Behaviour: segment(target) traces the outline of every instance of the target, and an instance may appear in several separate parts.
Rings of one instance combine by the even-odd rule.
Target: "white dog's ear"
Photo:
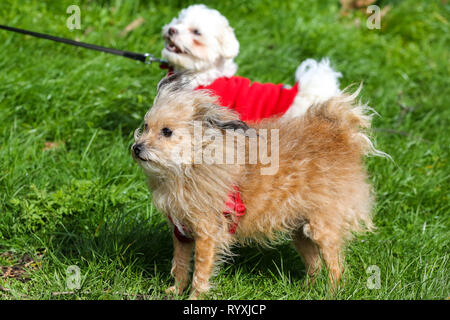
[[[224,58],[231,59],[237,56],[239,51],[239,43],[235,35],[233,30],[230,26],[226,26],[220,33],[218,36],[218,40],[220,44],[221,48],[220,47],[221,53],[221,54]]]

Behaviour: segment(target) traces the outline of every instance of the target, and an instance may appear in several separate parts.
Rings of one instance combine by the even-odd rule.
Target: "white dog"
[[[162,33],[165,40],[165,47],[162,51],[162,56],[170,62],[176,70],[190,70],[196,75],[192,80],[192,84],[195,88],[210,89],[218,96],[222,104],[238,111],[242,120],[258,120],[267,117],[284,114],[284,117],[293,117],[302,115],[312,104],[323,102],[340,93],[338,79],[342,75],[330,67],[329,60],[325,58],[319,62],[312,59],[307,59],[298,67],[295,75],[296,85],[290,89],[280,85],[254,83],[250,84],[250,80],[240,77],[234,76],[237,70],[237,66],[233,59],[239,54],[239,43],[226,18],[217,11],[200,4],[190,6],[180,12],[179,16],[163,27]],[[267,97],[268,101],[261,101]]]

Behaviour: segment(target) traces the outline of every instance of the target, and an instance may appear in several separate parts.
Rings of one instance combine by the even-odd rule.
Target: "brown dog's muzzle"
[[[133,155],[137,158],[143,161],[147,161],[140,156],[140,155],[144,148],[144,145],[141,143],[134,143],[132,146]]]

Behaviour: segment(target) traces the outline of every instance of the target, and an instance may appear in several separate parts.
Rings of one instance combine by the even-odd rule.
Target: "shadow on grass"
[[[52,236],[50,246],[55,258],[66,264],[88,265],[98,269],[106,268],[129,269],[133,272],[141,272],[146,277],[155,276],[154,272],[160,273],[162,278],[166,278],[170,273],[170,265],[172,257],[172,249],[171,236],[167,225],[161,221],[131,220],[120,215],[105,222],[93,230],[81,230],[81,226],[74,220]]]
[[[52,238],[51,249],[57,259],[67,265],[76,264],[83,270],[89,269],[108,274],[112,274],[125,272],[125,277],[132,277],[137,274],[142,274],[144,278],[150,279],[154,277],[161,279],[165,286],[169,286],[172,281],[170,273],[173,249],[171,231],[167,223],[159,217],[145,221],[132,219],[127,221],[122,216],[106,222],[93,233],[87,232],[80,232],[79,226],[73,225],[72,230],[78,229],[78,232],[69,232],[66,226],[64,231],[56,233]],[[296,281],[301,281],[305,276],[305,269],[300,258],[290,244],[282,244],[272,248],[262,248],[258,246],[240,247],[233,248],[232,252],[236,255],[228,262],[222,264],[220,268],[227,275],[231,277],[239,272],[248,278],[254,276],[279,280],[286,278]],[[162,294],[164,288],[148,288],[159,295]]]
[[[299,256],[293,247],[288,243],[284,244],[279,244],[271,248],[265,248],[255,245],[234,248],[232,252],[238,256],[233,257],[231,271],[233,274],[238,268],[242,271],[249,274],[256,274],[265,277],[288,277],[294,280],[300,280],[304,278],[306,274],[306,270]],[[224,264],[224,267],[228,267],[228,264]]]

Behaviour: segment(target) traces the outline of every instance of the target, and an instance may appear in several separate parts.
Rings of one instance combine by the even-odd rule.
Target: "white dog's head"
[[[228,65],[232,64],[234,68],[230,75],[224,74],[230,77],[236,70],[236,66],[232,61],[237,55],[239,51],[239,44],[226,18],[220,14],[217,10],[211,9],[203,5],[192,5],[180,12],[179,16],[163,27],[162,34],[165,40],[165,47],[162,52],[162,56],[165,58],[178,69],[200,72],[212,69],[224,69]]]

